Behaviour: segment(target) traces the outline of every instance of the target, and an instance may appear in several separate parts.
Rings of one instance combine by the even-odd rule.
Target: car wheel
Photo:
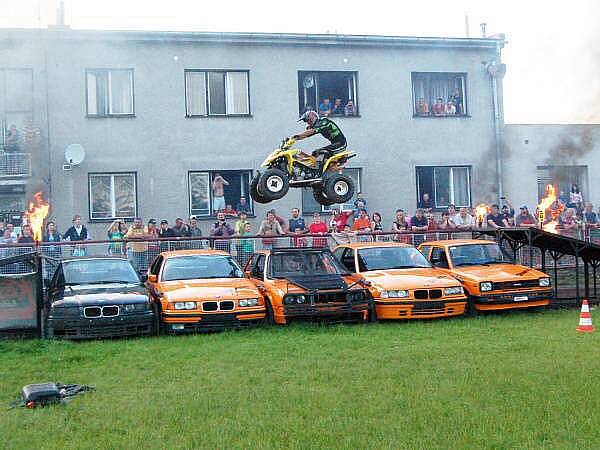
[[[260,177],[258,181],[257,190],[259,194],[269,201],[280,199],[285,196],[289,189],[289,182],[287,174],[279,169],[272,168],[265,171]]]
[[[260,178],[260,174],[257,174],[252,180],[250,184],[250,194],[253,200],[257,203],[263,204],[268,203],[269,203],[270,200],[263,196],[258,190],[258,183]]]
[[[346,203],[354,196],[354,182],[350,177],[340,174],[333,174],[325,179],[324,190],[325,196],[331,201],[335,203]]]
[[[313,196],[316,201],[320,204],[324,206],[330,206],[336,203],[332,201],[326,197],[322,189],[320,188],[313,188]]]

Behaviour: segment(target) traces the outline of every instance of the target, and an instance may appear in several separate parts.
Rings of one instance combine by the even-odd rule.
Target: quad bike
[[[258,172],[251,182],[250,187],[250,196],[258,203],[266,203],[283,198],[291,187],[312,187],[314,199],[322,205],[328,206],[338,203],[346,203],[354,196],[354,183],[351,178],[340,173],[346,162],[357,154],[344,150],[325,159],[321,168],[314,156],[309,155],[298,149],[291,148],[295,141],[291,138],[286,140],[265,159],[261,166],[267,168],[263,173]]]

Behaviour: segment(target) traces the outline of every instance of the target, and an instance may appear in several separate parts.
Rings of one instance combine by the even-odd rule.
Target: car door
[[[148,278],[146,282],[149,290],[151,299],[152,301],[157,300],[160,296],[158,286],[159,288],[159,280],[160,270],[164,261],[164,257],[160,254],[151,264],[148,270]]]

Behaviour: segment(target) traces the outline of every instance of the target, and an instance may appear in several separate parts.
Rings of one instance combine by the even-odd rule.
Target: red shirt
[[[361,218],[359,217],[354,220],[352,230],[357,231],[361,231],[371,227],[371,224],[369,218]]]
[[[345,211],[343,212],[342,212],[333,219],[334,225],[335,223],[335,228],[337,232],[342,232],[349,219],[353,212],[349,211]]]
[[[326,225],[323,221],[318,223],[312,223],[308,229],[310,234],[325,234],[328,230]],[[327,242],[327,238],[322,238],[315,237],[313,240],[313,247],[322,247],[326,246]]]

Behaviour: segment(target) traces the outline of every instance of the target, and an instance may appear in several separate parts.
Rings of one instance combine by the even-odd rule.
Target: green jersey
[[[325,117],[319,119],[312,127],[315,131],[331,142],[338,142],[346,139],[338,126],[331,120]]]

